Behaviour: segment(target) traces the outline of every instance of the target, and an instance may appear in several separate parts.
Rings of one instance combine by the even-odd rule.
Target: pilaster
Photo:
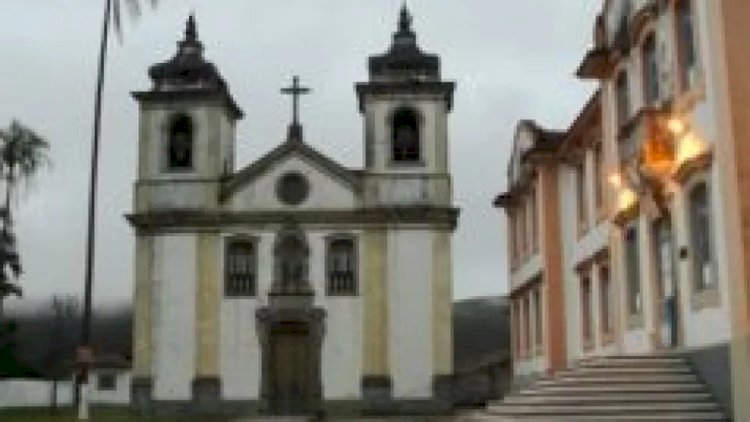
[[[139,235],[136,238],[135,265],[136,265],[135,276],[133,337],[133,377],[147,379],[151,377],[152,371],[152,360],[153,348],[152,339],[153,283],[154,237]]]
[[[196,272],[198,276],[196,292],[196,360],[195,364],[196,372],[196,379],[211,379],[219,376],[218,359],[219,307],[221,290],[220,278],[218,272],[219,252],[219,235],[215,233],[198,233],[197,238],[197,249],[198,255]]]
[[[363,358],[363,378],[362,382],[363,396],[367,400],[368,396],[377,400],[379,396],[391,397],[391,388],[390,367],[388,350],[389,342],[389,323],[387,283],[387,232],[383,230],[371,230],[364,233],[363,240],[363,256],[364,260],[363,273],[364,331]]]
[[[433,318],[432,331],[432,345],[433,375],[438,376],[444,376],[451,375],[453,371],[452,315],[452,264],[451,235],[450,231],[436,231],[433,236],[433,248],[432,264],[433,268],[432,303]]]

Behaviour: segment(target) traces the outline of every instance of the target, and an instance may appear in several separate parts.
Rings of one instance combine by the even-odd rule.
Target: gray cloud
[[[302,117],[308,141],[345,165],[361,166],[362,130],[352,83],[366,80],[366,58],[385,49],[390,41],[400,0],[303,0],[263,1],[258,0],[164,1],[157,11],[145,10],[141,20],[126,25],[124,42],[113,40],[108,67],[104,115],[95,294],[99,302],[131,298],[133,233],[122,217],[130,208],[135,169],[137,107],[128,92],[148,87],[147,66],[172,56],[189,10],[195,9],[207,56],[218,65],[247,116],[238,129],[238,164],[245,165],[281,141],[287,123],[289,104],[277,91],[296,72],[315,92],[303,100]],[[577,2],[553,0],[481,0],[447,1],[411,0],[421,46],[442,56],[444,77],[458,81],[454,113],[451,117],[451,147],[456,201],[463,210],[455,244],[455,297],[507,292],[505,231],[503,215],[490,207],[492,197],[505,186],[505,170],[515,121],[529,116],[552,126],[565,126],[576,113],[593,87],[577,81],[571,76],[590,40],[592,20],[601,3],[596,0]],[[80,293],[83,279],[85,211],[92,104],[101,10],[100,0],[68,0],[50,1],[4,0],[0,28],[0,126],[16,117],[35,128],[52,142],[54,167],[40,176],[19,202],[19,234],[26,273],[22,282],[30,297],[46,296],[54,292]]]

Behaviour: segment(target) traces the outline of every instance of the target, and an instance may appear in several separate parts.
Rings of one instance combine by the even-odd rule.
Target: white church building
[[[389,50],[369,59],[369,81],[355,84],[364,126],[364,169],[346,168],[320,153],[304,139],[297,111],[298,96],[306,91],[295,77],[293,86],[282,90],[294,97],[294,113],[287,135],[279,134],[280,145],[245,167],[235,165],[236,124],[244,116],[215,65],[205,60],[193,17],[189,18],[185,35],[173,59],[150,67],[151,89],[132,94],[140,106],[137,175],[134,190],[134,208],[127,218],[136,231],[132,404],[142,411],[296,414],[327,413],[440,413],[451,408],[452,348],[452,236],[459,216],[452,199],[447,126],[455,84],[441,79],[439,57],[419,50],[408,10],[403,9]]]

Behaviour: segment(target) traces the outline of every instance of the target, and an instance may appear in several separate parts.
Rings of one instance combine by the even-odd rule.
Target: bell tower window
[[[169,129],[169,135],[167,153],[167,168],[170,170],[190,170],[193,166],[193,154],[194,150],[193,135],[193,124],[191,118],[185,115],[179,115],[172,120]]]
[[[416,112],[412,109],[404,108],[396,111],[393,116],[392,123],[393,161],[400,163],[420,162],[421,157],[420,138],[418,116]]]

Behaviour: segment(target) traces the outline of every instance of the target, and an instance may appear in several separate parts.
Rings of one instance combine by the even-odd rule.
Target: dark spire
[[[406,2],[404,1],[400,12],[399,23],[399,33],[411,33],[412,16],[408,10]]]
[[[203,47],[202,43],[198,40],[197,26],[194,14],[191,12],[187,20],[186,24],[184,40],[178,43],[180,54],[189,54],[202,53]]]
[[[192,11],[188,19],[186,24],[185,37],[185,41],[194,43],[198,40],[196,24],[194,14]]]
[[[422,52],[418,45],[416,34],[412,28],[413,18],[404,0],[399,14],[397,31],[393,33],[393,41],[388,51],[384,54],[371,57],[369,63],[371,77],[382,77],[400,79],[411,79],[416,78],[439,79],[439,58],[435,55]]]

